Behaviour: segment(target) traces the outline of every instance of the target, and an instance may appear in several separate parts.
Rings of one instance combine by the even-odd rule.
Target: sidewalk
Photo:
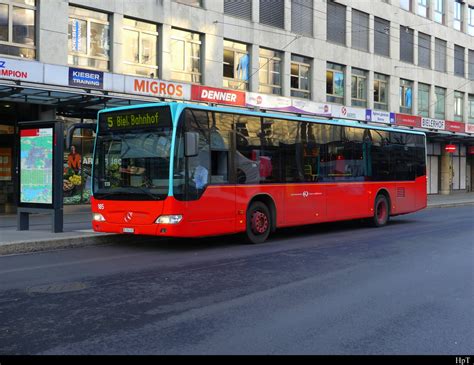
[[[129,240],[128,235],[120,235],[100,233],[93,232],[91,224],[91,213],[89,205],[82,205],[78,206],[64,206],[64,233],[51,233],[50,215],[44,214],[30,215],[30,231],[16,231],[16,215],[0,215],[0,256],[3,255],[32,252],[48,250],[104,244]],[[443,195],[428,195],[428,208],[435,208],[450,207],[466,205],[474,205],[474,193],[455,193],[447,196]]]

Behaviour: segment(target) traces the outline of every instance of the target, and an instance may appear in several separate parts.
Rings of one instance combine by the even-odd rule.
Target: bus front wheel
[[[270,212],[267,206],[263,202],[257,201],[252,203],[248,209],[246,218],[247,222],[246,227],[246,233],[248,242],[254,244],[263,243],[268,237],[270,233],[272,227],[272,223]]]
[[[387,197],[383,194],[379,194],[376,198],[375,200],[374,207],[374,215],[372,221],[372,225],[376,227],[380,227],[386,225],[389,219],[390,212],[390,208]]]

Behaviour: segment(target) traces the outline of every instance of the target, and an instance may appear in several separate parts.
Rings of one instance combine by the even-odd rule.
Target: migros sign
[[[126,77],[125,84],[125,92],[144,95],[177,99],[190,99],[190,85],[165,81],[131,77]]]

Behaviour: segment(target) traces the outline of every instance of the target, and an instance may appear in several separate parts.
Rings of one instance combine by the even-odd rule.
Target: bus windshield
[[[151,111],[147,109],[117,114],[104,114],[99,120],[99,132],[96,140],[93,193],[96,198],[100,199],[123,200],[161,200],[168,196],[170,157],[172,128],[170,114],[168,108],[155,108]]]

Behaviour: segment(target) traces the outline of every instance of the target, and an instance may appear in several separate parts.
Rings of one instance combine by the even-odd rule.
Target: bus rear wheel
[[[249,243],[256,244],[262,243],[267,240],[271,230],[272,223],[270,212],[267,206],[263,202],[257,201],[251,204],[248,209],[246,219],[247,220],[246,229],[247,240]]]
[[[390,211],[390,207],[387,199],[385,195],[380,194],[375,198],[374,209],[374,215],[371,223],[375,227],[380,227],[386,225],[389,219]]]

